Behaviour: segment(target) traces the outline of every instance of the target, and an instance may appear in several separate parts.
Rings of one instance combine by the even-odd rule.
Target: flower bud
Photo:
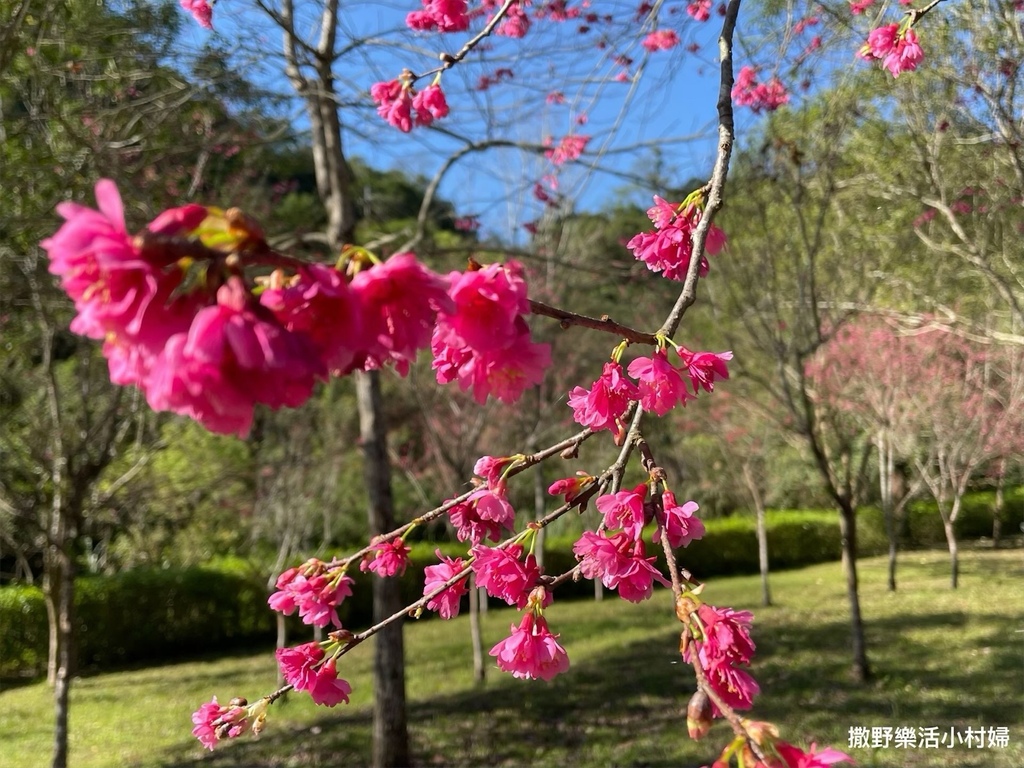
[[[699,688],[691,697],[686,710],[687,726],[690,738],[696,741],[707,735],[712,723],[712,716],[711,703],[705,691]]]

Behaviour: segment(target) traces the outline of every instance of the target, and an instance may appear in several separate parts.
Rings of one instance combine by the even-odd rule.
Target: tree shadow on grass
[[[678,633],[666,630],[579,664],[550,683],[515,680],[492,669],[486,687],[415,703],[409,709],[412,751],[417,765],[618,765],[683,768],[711,763],[725,736],[697,745],[685,735],[685,705],[694,687],[692,675],[677,654]],[[878,677],[868,685],[855,684],[849,676],[848,624],[835,622],[762,633],[753,672],[767,693],[758,700],[756,717],[782,723],[790,740],[805,740],[829,727],[844,740],[848,726],[1019,725],[1024,706],[1018,706],[1024,685],[1020,662],[1023,640],[1006,621],[979,619],[956,611],[915,617],[912,624],[899,617],[868,623],[869,650]],[[356,766],[368,764],[371,747],[369,712],[337,711],[304,728],[274,733],[273,718],[261,741],[241,740],[200,758],[186,757],[184,749],[167,756],[166,768],[269,766]],[[965,631],[969,624],[975,641],[971,659],[950,659],[933,633]]]

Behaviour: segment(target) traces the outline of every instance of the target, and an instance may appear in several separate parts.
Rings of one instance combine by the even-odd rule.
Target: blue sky
[[[463,213],[480,215],[485,231],[507,240],[522,238],[522,223],[538,218],[543,206],[532,196],[535,183],[552,173],[558,176],[558,192],[572,200],[576,210],[594,210],[614,204],[631,184],[623,175],[650,175],[659,156],[665,178],[677,184],[694,175],[707,176],[713,156],[717,69],[711,56],[721,20],[715,15],[703,25],[686,16],[683,3],[662,5],[658,22],[636,20],[636,6],[630,3],[601,4],[600,11],[613,17],[590,24],[580,18],[563,22],[537,21],[523,40],[493,37],[441,80],[453,113],[434,130],[418,129],[405,135],[373,114],[367,90],[374,81],[394,78],[404,66],[419,74],[436,65],[438,51],[454,52],[483,24],[479,19],[467,34],[410,34],[404,27],[405,14],[420,7],[418,0],[399,3],[345,4],[341,42],[370,39],[334,66],[344,99],[355,105],[342,108],[347,151],[380,168],[394,168],[431,178],[451,152],[466,144],[444,132],[456,132],[474,141],[500,139],[534,145],[572,133],[592,136],[581,162],[556,168],[540,154],[513,149],[494,149],[469,155],[446,173],[439,192]],[[282,38],[270,20],[245,0],[220,0],[215,7],[214,23],[221,42],[236,48],[248,75],[263,84],[288,92],[279,57]],[[648,54],[637,43],[643,32],[656,27],[675,29],[683,41],[676,49]],[[297,1],[299,28],[313,32],[318,4]],[[211,34],[189,23],[182,44],[198,49]],[[506,68],[513,76],[481,90],[481,77],[493,78]],[[646,205],[659,188],[633,193],[632,201]],[[564,94],[564,104],[549,104],[544,97],[554,90]],[[293,113],[296,126],[305,124],[299,103]],[[584,2],[573,0],[581,15],[591,12]],[[623,67],[621,55],[633,60]]]

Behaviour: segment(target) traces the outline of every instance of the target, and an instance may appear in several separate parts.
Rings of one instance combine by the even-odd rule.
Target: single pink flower
[[[520,335],[516,319],[530,311],[529,301],[521,264],[513,260],[503,264],[497,263],[463,273],[453,272],[448,275],[449,295],[454,309],[442,313],[439,318],[442,340],[447,344],[458,347],[469,347],[476,353],[506,349]]]
[[[331,658],[318,668],[307,689],[315,704],[332,707],[340,703],[348,703],[352,688],[348,682],[338,677],[335,658]]]
[[[851,0],[850,5],[850,10],[851,14],[856,15],[862,14],[874,4],[874,0]]]
[[[478,544],[487,538],[495,542],[500,540],[503,528],[501,524],[492,520],[485,520],[480,515],[475,501],[467,501],[454,506],[448,511],[451,523],[456,529],[456,534],[459,541],[469,541],[473,544]]]
[[[691,379],[691,384],[695,395],[701,387],[708,392],[713,392],[715,382],[720,379],[729,379],[727,363],[733,356],[731,350],[721,353],[693,352],[681,346],[676,350],[683,364],[687,369]]]
[[[576,477],[563,478],[556,481],[549,486],[548,493],[553,496],[562,496],[566,503],[571,503],[578,497],[581,492],[593,484],[596,478],[583,472],[578,472]]]
[[[212,6],[205,0],[179,0],[180,6],[191,14],[197,23],[202,27],[209,30],[213,30],[212,19]]]
[[[409,557],[411,550],[400,537],[378,543],[376,548],[365,555],[360,563],[360,570],[373,572],[382,577],[402,576],[410,562]]]
[[[521,609],[526,607],[531,590],[535,587],[540,574],[534,555],[528,555],[524,560],[520,560],[524,551],[522,545],[516,544],[502,549],[476,545],[471,550],[474,560],[471,567],[476,575],[477,584],[485,589],[489,595],[503,600],[510,605],[515,605]]]
[[[551,680],[556,675],[569,670],[569,660],[564,648],[556,641],[559,636],[551,633],[544,617],[536,616],[533,611],[527,611],[518,626],[511,625],[511,636],[498,643],[489,651],[489,655],[496,657],[497,666],[504,671],[511,672],[515,678]]]
[[[698,609],[697,614],[703,628],[704,637],[696,641],[702,658],[712,659],[722,659],[741,664],[749,664],[756,648],[750,637],[750,626],[754,617],[749,611],[736,611],[730,608],[720,608],[704,603]]]
[[[323,650],[317,642],[312,642],[290,648],[278,648],[275,653],[281,673],[286,682],[298,690],[310,690],[314,684],[318,673],[317,668],[325,655]]]
[[[791,744],[780,740],[773,743],[776,751],[786,764],[787,768],[824,768],[842,762],[854,762],[850,756],[837,750],[827,747],[820,751],[816,750],[817,745],[812,743],[807,752]]]
[[[645,516],[644,505],[647,489],[646,484],[641,484],[632,490],[622,491],[612,494],[605,494],[598,497],[595,503],[596,508],[603,514],[605,527],[610,530],[621,529],[632,539],[639,539],[646,521]]]
[[[485,479],[490,490],[497,490],[499,486],[503,486],[502,475],[505,470],[513,461],[513,457],[501,457],[483,456],[477,460],[474,466],[474,474]]]
[[[446,117],[449,113],[449,108],[443,92],[440,85],[432,85],[416,93],[413,99],[412,105],[416,113],[416,125],[429,126],[434,120]]]
[[[635,384],[623,375],[622,367],[619,363],[609,362],[604,365],[603,373],[593,384],[589,391],[578,386],[569,393],[568,404],[574,411],[574,421],[596,431],[606,429],[615,433],[623,427],[621,420],[631,401],[639,400],[640,393]]]
[[[590,139],[590,136],[584,135],[569,135],[562,138],[557,147],[545,151],[545,156],[551,161],[553,165],[559,166],[571,161],[577,160],[581,155],[585,149]]]
[[[389,361],[394,362],[399,373],[404,375],[419,349],[429,346],[438,311],[452,311],[453,304],[447,293],[448,281],[422,265],[412,253],[396,253],[383,263],[361,272],[353,278],[350,287],[361,305],[364,332],[371,346],[366,350],[364,367],[368,369],[379,367]]]
[[[195,726],[192,733],[203,745],[212,751],[221,738],[234,738],[240,735],[247,727],[247,709],[242,706],[231,705],[227,706],[220,705],[215,695],[211,701],[203,704],[192,715],[192,721]]]
[[[680,403],[684,404],[690,396],[679,370],[668,362],[666,350],[658,350],[650,357],[640,357],[632,361],[627,368],[628,375],[638,380],[638,387],[640,394],[640,404],[646,411],[653,412],[662,417]]]
[[[752,706],[753,699],[760,691],[759,686],[752,676],[747,672],[724,660],[714,660],[705,670],[708,681],[725,703],[734,709],[746,710]],[[718,707],[712,703],[712,717],[718,717],[722,715]]]
[[[669,50],[677,46],[680,43],[678,35],[674,30],[668,29],[661,29],[650,32],[646,35],[641,42],[642,47],[651,52],[662,50]],[[709,4],[711,0],[706,0]]]
[[[702,22],[706,21],[710,18],[711,0],[696,0],[687,4],[687,14],[696,20]]]
[[[668,490],[662,494],[662,523],[670,546],[674,548],[688,545],[691,541],[701,539],[706,531],[703,522],[693,514],[700,508],[696,502],[688,501],[681,505],[677,503],[674,494]],[[659,527],[653,535],[653,542],[657,544],[661,541],[661,528]]]
[[[637,540],[633,545],[632,552],[629,557],[624,560],[618,573],[605,584],[611,589],[616,589],[621,597],[628,601],[638,603],[651,597],[655,581],[666,587],[671,587],[669,583],[654,565],[656,557],[646,558],[645,547],[643,540]]]
[[[425,578],[424,595],[430,594],[458,573],[463,570],[464,564],[462,558],[449,558],[442,555],[439,549],[434,552],[441,562],[437,565],[425,567]],[[461,597],[468,592],[465,577],[429,600],[426,606],[429,610],[436,610],[443,619],[451,619],[459,614]]]

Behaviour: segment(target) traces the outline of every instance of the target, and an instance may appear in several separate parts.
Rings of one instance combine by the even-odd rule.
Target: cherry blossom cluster
[[[256,403],[276,408],[299,406],[310,397],[316,383],[330,376],[391,365],[404,376],[420,350],[434,344],[439,381],[456,380],[482,403],[489,394],[511,403],[541,378],[550,361],[549,346],[533,343],[524,316],[530,309],[520,265],[493,265],[443,277],[426,268],[412,253],[397,253],[383,263],[353,248],[343,269],[289,260],[290,276],[280,269],[256,287],[245,281],[243,260],[273,257],[257,226],[238,212],[191,205],[162,212],[139,236],[128,235],[119,193],[112,181],[103,180],[95,186],[99,211],[69,202],[57,207],[65,222],[55,235],[41,243],[49,255],[51,269],[75,304],[74,332],[103,341],[112,381],[141,388],[152,408],[187,415],[214,432],[244,436],[251,427]],[[196,271],[196,254],[210,262]]]
[[[267,600],[270,608],[285,615],[291,615],[297,610],[304,623],[323,628],[329,624],[339,629],[342,625],[336,610],[346,598],[352,595],[353,580],[345,574],[345,567],[337,561],[326,563],[313,557],[301,566],[291,568],[283,572],[276,581],[276,591]]]
[[[684,662],[692,663],[696,657],[710,686],[724,703],[734,709],[750,709],[753,698],[759,691],[759,687],[751,675],[742,668],[750,664],[755,648],[748,631],[754,615],[746,611],[736,611],[730,608],[719,608],[703,602],[694,593],[687,593],[680,600],[682,619],[686,620],[682,650]],[[720,708],[712,701],[711,706],[713,716],[721,716]]]
[[[905,21],[902,25],[895,23],[874,29],[870,32],[866,43],[857,54],[862,58],[868,60],[882,60],[882,66],[896,78],[901,72],[914,70],[923,59],[923,52],[915,32]]]
[[[655,231],[639,233],[627,242],[626,247],[633,252],[634,257],[645,264],[651,271],[660,273],[666,278],[681,282],[685,280],[693,252],[692,236],[703,215],[699,192],[678,204],[672,204],[658,196],[654,196],[654,205],[646,212],[655,227]],[[725,233],[712,223],[705,244],[705,254],[716,255],[724,248],[726,241]],[[705,276],[710,268],[706,256],[701,255],[699,276]]]
[[[212,19],[213,8],[207,0],[179,0],[180,6],[191,14],[196,22],[202,27],[208,30],[213,30]]]
[[[624,417],[633,402],[638,402],[644,410],[662,416],[677,406],[696,396],[700,389],[711,392],[717,380],[729,378],[727,362],[732,359],[732,353],[693,352],[681,345],[675,345],[675,351],[682,365],[672,365],[665,349],[656,350],[650,357],[639,357],[630,362],[625,373],[620,363],[615,360],[605,363],[601,376],[587,389],[577,386],[569,393],[568,404],[573,410],[575,422],[597,431],[610,430],[619,441],[625,429]],[[684,376],[688,378],[693,394],[687,389]],[[637,379],[636,384],[629,377]]]
[[[570,663],[566,651],[557,641],[559,636],[551,632],[542,612],[550,601],[550,596],[543,587],[538,587],[531,592],[527,600],[527,605],[520,623],[511,625],[510,636],[496,644],[488,653],[495,658],[497,666],[517,678],[550,680],[557,675],[567,671]]]
[[[642,47],[649,52],[653,52],[661,50],[669,50],[677,46],[680,41],[678,34],[674,30],[665,28],[655,30],[647,34],[641,42]]]
[[[406,72],[400,77],[394,80],[375,83],[371,87],[371,97],[376,104],[378,114],[393,126],[406,133],[410,132],[414,126],[430,126],[434,120],[446,117],[450,112],[444,93],[437,82],[418,92],[413,86],[411,73]]]
[[[407,27],[419,31],[458,32],[465,31],[469,27],[470,19],[466,0],[422,0],[423,9],[410,12],[406,18]]]
[[[437,382],[442,384],[457,381],[463,391],[472,390],[476,402],[483,403],[490,395],[506,403],[516,402],[526,389],[540,383],[551,362],[550,345],[534,343],[524,316],[530,311],[523,266],[512,259],[507,264],[473,265],[465,273],[453,272],[448,277],[450,305],[439,313],[431,340]]]
[[[757,69],[750,66],[743,66],[737,75],[731,94],[734,103],[738,106],[748,107],[756,114],[765,111],[771,112],[789,102],[789,95],[784,85],[777,77],[773,77],[767,82],[759,82],[757,78]]]
[[[560,166],[568,162],[577,160],[581,155],[585,149],[591,137],[587,135],[566,135],[560,140],[558,145],[545,151],[545,155],[551,162],[554,166]]]
[[[191,715],[194,726],[192,733],[203,745],[212,751],[219,740],[238,737],[250,727],[257,736],[265,723],[267,702],[264,698],[251,708],[245,699],[240,697],[232,699],[229,705],[220,705],[215,695],[211,701],[203,704]]]
[[[584,577],[601,580],[605,587],[616,590],[623,599],[632,602],[640,602],[652,596],[654,582],[670,586],[655,566],[655,557],[647,557],[643,533],[648,523],[657,522],[652,541],[658,544],[663,530],[670,546],[676,548],[703,537],[705,531],[702,521],[693,515],[699,508],[695,502],[677,503],[673,494],[665,490],[659,501],[647,501],[648,486],[645,482],[634,489],[601,495],[596,499],[595,506],[603,516],[601,531],[585,531],[572,549],[580,563],[580,571]]]

